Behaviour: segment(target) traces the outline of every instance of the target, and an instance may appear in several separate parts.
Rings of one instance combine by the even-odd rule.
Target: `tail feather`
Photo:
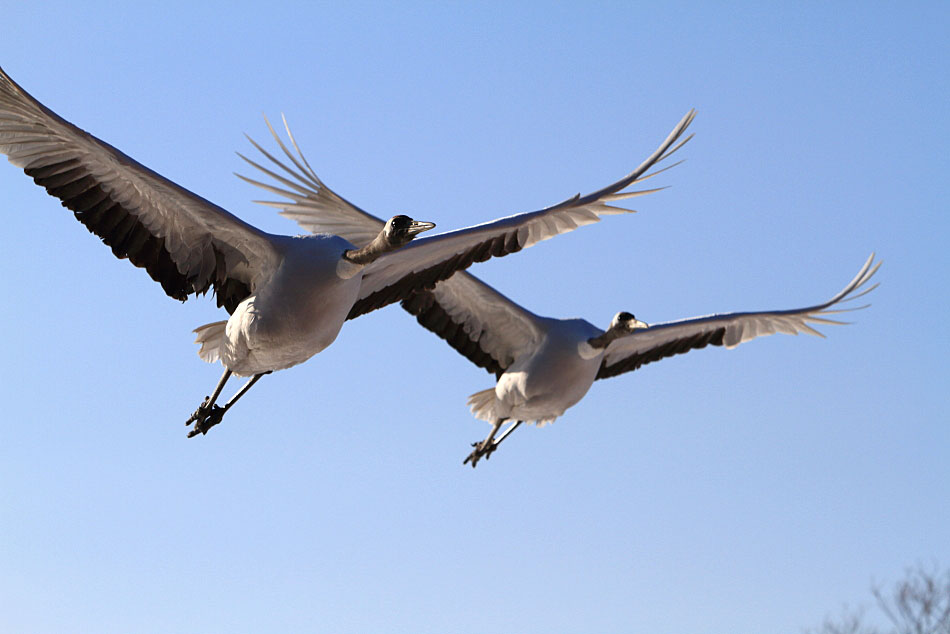
[[[201,345],[198,354],[201,359],[209,363],[214,363],[221,360],[221,350],[226,342],[226,329],[227,321],[219,321],[204,325],[194,330],[194,332],[197,336],[195,342]]]
[[[492,422],[500,418],[496,409],[497,400],[494,387],[470,395],[467,403],[476,418]]]

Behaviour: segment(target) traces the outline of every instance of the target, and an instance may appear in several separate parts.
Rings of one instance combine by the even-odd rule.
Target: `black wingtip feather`
[[[464,330],[462,325],[454,322],[446,311],[436,302],[434,297],[431,293],[423,291],[414,293],[401,302],[401,306],[408,312],[416,317],[418,323],[444,340],[453,348],[477,366],[483,368],[499,377],[505,369],[492,357],[481,348]]]
[[[668,342],[664,344],[638,354],[634,354],[608,366],[605,361],[599,370],[596,379],[604,379],[635,370],[646,364],[693,350],[703,348],[709,345],[722,346],[726,328],[719,328],[708,332]]]
[[[213,286],[218,305],[232,312],[241,301],[250,294],[250,288],[243,282],[224,276],[224,260],[215,249],[217,270],[210,280],[199,282],[182,274],[165,248],[165,239],[153,235],[136,217],[111,198],[94,177],[83,167],[77,158],[35,168],[27,167],[23,171],[49,193],[59,199],[89,231],[96,235],[111,248],[116,257],[129,260],[135,266],[146,269],[151,278],[160,284],[167,295],[184,302],[190,294],[204,294]]]

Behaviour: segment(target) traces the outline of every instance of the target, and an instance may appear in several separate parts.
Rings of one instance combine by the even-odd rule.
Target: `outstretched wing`
[[[452,347],[479,367],[499,376],[517,359],[530,354],[541,344],[544,334],[536,316],[475,277],[463,271],[436,285],[434,289],[427,291],[417,291],[401,302],[402,308],[415,316],[420,324],[446,341]]]
[[[366,244],[376,237],[385,221],[365,211],[331,190],[315,173],[300,150],[284,118],[284,127],[296,154],[289,150],[266,118],[269,130],[291,165],[277,158],[248,136],[248,139],[284,176],[238,153],[242,159],[276,181],[280,186],[258,181],[238,174],[238,178],[289,200],[255,202],[280,209],[280,214],[295,221],[305,230],[312,233],[330,233],[342,236],[358,246]],[[677,125],[660,147],[636,169],[619,180],[586,196],[577,195],[562,202],[539,211],[515,215],[497,222],[521,223],[527,229],[523,248],[553,236],[599,220],[602,215],[629,213],[633,210],[606,204],[652,193],[663,188],[628,191],[622,191],[676,165],[647,174],[649,169],[666,159],[690,139],[692,134],[676,144],[695,116],[695,110],[690,110]],[[418,240],[413,244],[426,243],[459,233],[455,232]],[[477,229],[497,223],[470,228]]]
[[[359,297],[347,318],[353,318],[402,299],[421,289],[431,289],[439,282],[477,262],[514,253],[541,241],[597,221],[604,215],[627,213],[630,209],[614,206],[609,203],[650,193],[657,190],[621,191],[662,171],[646,174],[650,168],[669,156],[691,138],[680,139],[696,113],[690,110],[655,152],[636,169],[622,179],[586,196],[576,196],[550,207],[439,235],[418,239],[396,251],[384,254],[365,268]],[[250,161],[254,165],[290,189],[269,185],[248,179],[252,183],[289,199],[290,203],[267,203],[281,208],[310,231],[337,233],[360,245],[374,235],[370,227],[374,218],[329,190],[318,178],[297,149],[297,158],[277,139],[280,145],[296,169],[289,167],[256,146],[290,178],[284,177]]]
[[[114,254],[144,268],[169,296],[183,301],[191,294],[203,293],[213,287],[219,304],[230,311],[276,268],[280,258],[268,235],[145,167],[118,150],[69,123],[35,100],[0,69],[0,152],[75,213],[76,218],[111,247]]]
[[[480,367],[499,375],[518,357],[535,349],[542,336],[535,316],[476,278],[451,266],[475,261],[456,247],[453,257],[458,259],[432,277],[452,276],[438,283],[430,290],[420,290],[406,294],[401,288],[388,293],[377,289],[361,300],[350,314],[351,318],[402,297],[402,307],[417,317],[419,323],[445,340],[461,354]],[[339,234],[358,246],[368,243],[379,233],[385,221],[358,207],[333,191],[317,175],[302,154],[285,119],[284,127],[295,152],[291,152],[268,121],[268,128],[291,165],[277,158],[249,137],[249,141],[282,173],[269,169],[241,155],[244,160],[276,181],[280,187],[237,175],[244,180],[290,201],[256,201],[280,209],[281,214],[294,220],[308,232]],[[480,259],[515,251],[562,232],[599,220],[600,215],[629,211],[605,203],[651,193],[657,190],[621,191],[658,173],[645,174],[651,167],[668,157],[691,137],[674,146],[696,114],[690,111],[653,155],[623,179],[584,197],[577,196],[545,210],[508,219],[508,244],[489,241],[489,253]]]
[[[818,305],[790,310],[720,314],[654,325],[617,339],[610,343],[596,378],[603,379],[638,369],[642,365],[711,345],[724,346],[730,349],[757,337],[780,333],[796,335],[801,332],[824,336],[808,324],[841,324],[845,322],[828,319],[828,315],[858,310],[867,306],[831,309],[838,304],[853,300],[870,292],[877,284],[858,292],[878,270],[880,262],[875,263],[873,252],[856,276],[842,291],[826,302]]]
[[[251,137],[246,135],[251,144],[277,168],[288,176],[283,176],[238,153],[242,159],[276,181],[281,187],[265,183],[237,174],[238,178],[270,192],[284,197],[291,201],[254,201],[261,204],[279,209],[279,214],[297,222],[300,227],[310,233],[328,233],[341,236],[359,247],[366,245],[377,236],[385,224],[385,220],[366,212],[333,191],[316,175],[300,150],[286,120],[282,117],[286,133],[296,152],[292,154],[265,116],[265,122],[274,139],[292,165],[286,164],[266,150]]]

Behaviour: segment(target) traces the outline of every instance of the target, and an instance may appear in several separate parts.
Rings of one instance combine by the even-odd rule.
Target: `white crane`
[[[863,288],[881,264],[871,255],[851,282],[833,298],[818,305],[787,310],[718,314],[648,326],[628,312],[618,312],[605,331],[582,319],[556,319],[535,315],[467,272],[457,273],[429,290],[417,291],[402,301],[402,307],[472,362],[497,376],[496,386],[470,395],[468,402],[474,415],[493,424],[490,432],[463,461],[475,467],[482,456],[487,458],[512,431],[524,422],[550,423],[585,396],[595,380],[616,376],[664,358],[712,345],[731,348],[757,337],[778,333],[823,335],[808,324],[842,324],[827,315],[865,308],[834,308],[840,303],[856,299],[877,287]],[[308,167],[297,147],[299,159],[283,149],[300,171],[295,170],[267,153],[267,157],[295,180],[288,180],[245,158],[250,163],[293,188],[294,192],[249,181],[292,199],[292,203],[266,203],[283,208],[282,214],[296,220],[302,227],[315,232],[331,230],[358,244],[377,232],[383,221],[348,202],[328,188]],[[512,421],[500,437],[495,436],[506,421]]]
[[[683,144],[675,145],[694,116],[689,112],[652,156],[627,177],[589,197],[412,242],[416,235],[435,226],[399,214],[354,241],[333,230],[297,237],[268,234],[154,172],[53,113],[16,84],[0,68],[0,152],[75,213],[75,217],[107,244],[116,256],[144,268],[169,296],[180,300],[212,290],[231,317],[196,329],[200,357],[209,362],[221,361],[226,370],[214,390],[185,423],[195,423],[188,437],[207,432],[262,375],[302,363],[332,343],[345,321],[408,297],[413,291],[427,288],[476,262],[513,253],[538,242],[599,220],[600,216],[628,211],[605,203],[645,193],[621,191],[643,178],[645,171]],[[214,404],[231,374],[252,377],[223,407]]]

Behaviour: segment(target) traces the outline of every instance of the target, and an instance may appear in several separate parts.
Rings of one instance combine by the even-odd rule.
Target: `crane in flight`
[[[551,207],[429,237],[415,238],[436,225],[399,214],[356,241],[334,230],[299,236],[274,235],[263,231],[140,164],[117,149],[68,122],[37,101],[0,69],[0,152],[71,211],[80,222],[112,249],[113,254],[145,269],[170,297],[180,300],[212,290],[229,317],[196,329],[201,359],[224,364],[224,372],[213,391],[188,419],[189,437],[206,433],[251,386],[266,374],[302,363],[333,343],[344,322],[427,289],[478,261],[504,256],[597,220],[603,215],[630,211],[606,203],[644,194],[622,190],[643,179],[647,170],[687,141],[680,139],[695,114],[691,110],[647,161],[626,177],[588,197],[577,197]],[[223,407],[215,403],[231,374],[250,378]]]
[[[873,290],[876,286],[865,287],[880,265],[872,253],[852,281],[828,301],[812,306],[784,310],[726,313],[648,325],[624,310],[616,314],[605,331],[583,319],[559,319],[536,315],[469,273],[462,271],[426,290],[414,291],[401,302],[402,307],[471,362],[497,376],[495,386],[470,395],[468,403],[475,417],[492,423],[490,432],[463,461],[473,466],[496,450],[500,442],[526,421],[542,425],[553,421],[585,396],[595,381],[633,371],[646,364],[711,345],[732,348],[757,337],[778,333],[823,335],[809,324],[841,324],[828,316],[865,307],[838,307]],[[296,157],[277,139],[293,167],[265,152],[265,156],[287,176],[282,176],[244,157],[252,165],[279,180],[286,189],[245,179],[291,201],[267,202],[311,232],[333,231],[360,245],[383,226],[383,220],[363,210],[329,189],[309,167],[298,147]],[[502,424],[510,425],[497,437]]]

